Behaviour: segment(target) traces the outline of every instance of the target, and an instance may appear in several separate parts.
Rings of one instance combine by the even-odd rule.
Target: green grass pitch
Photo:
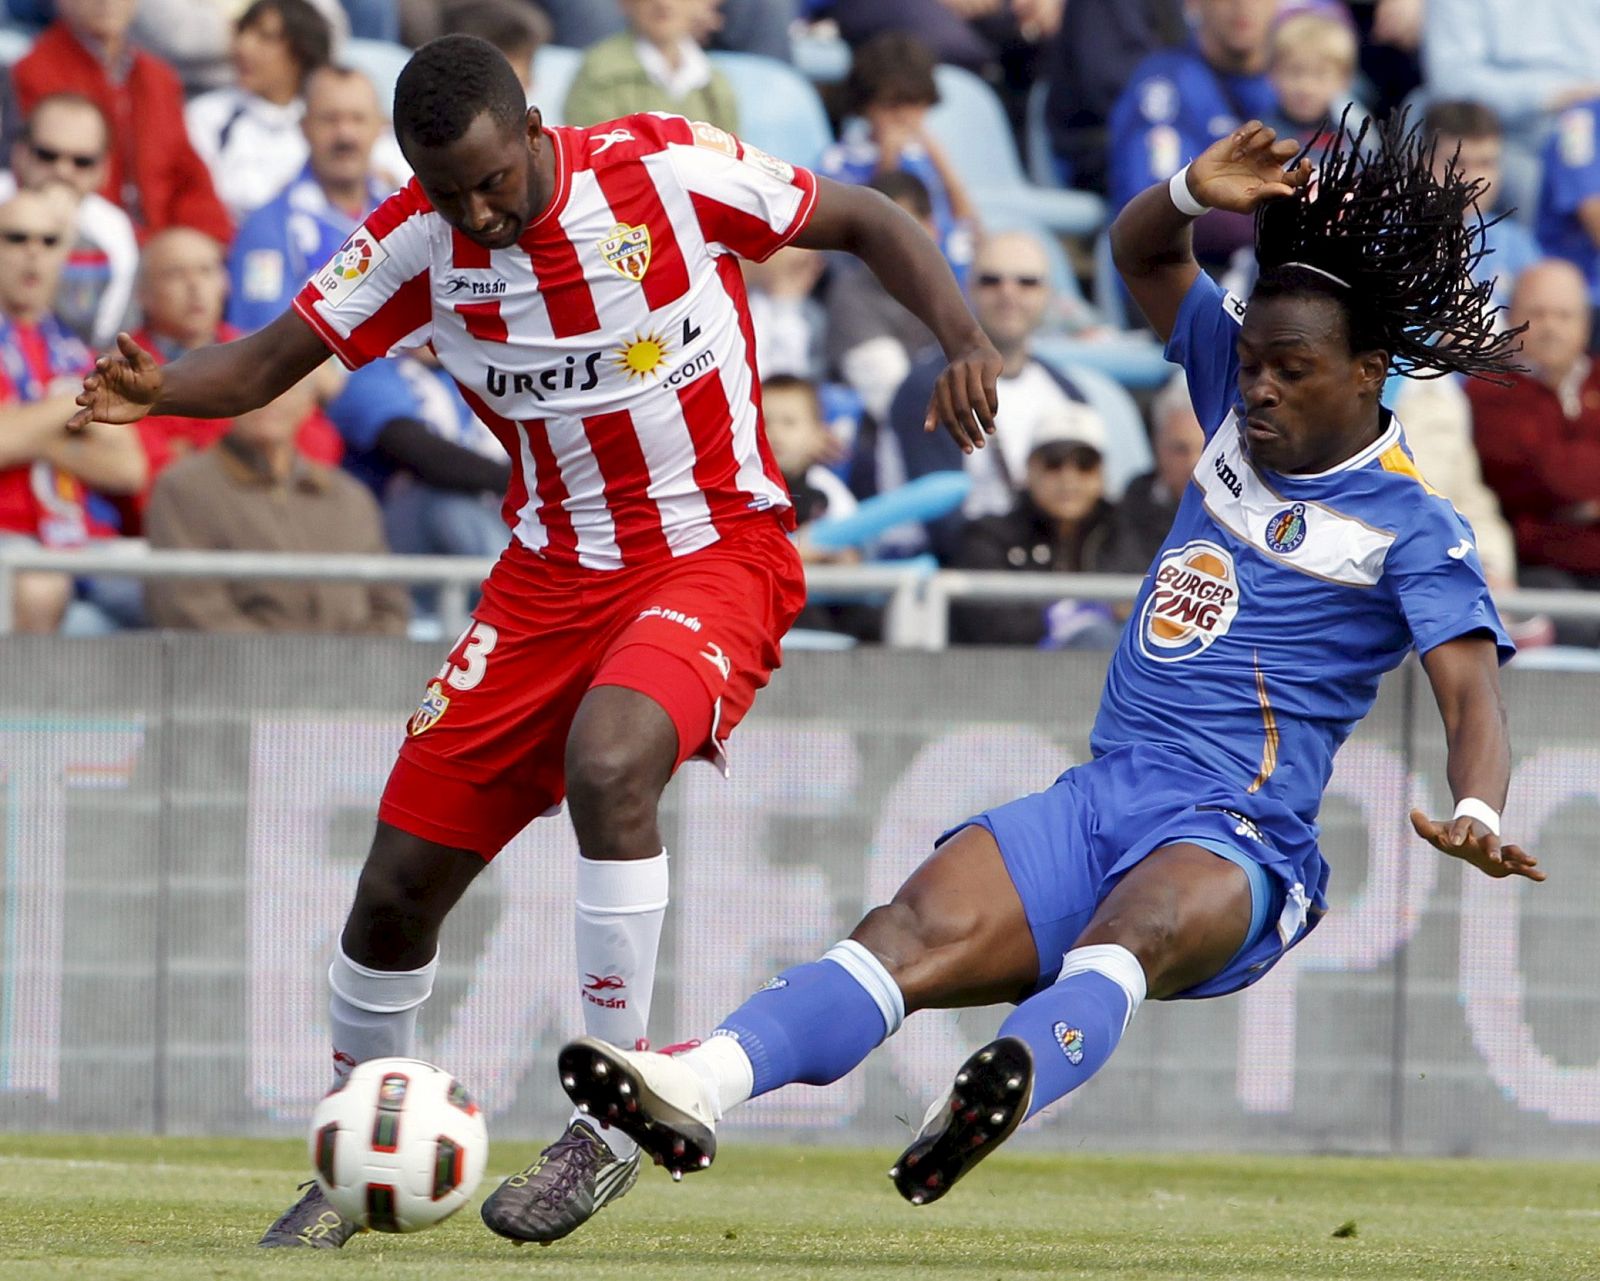
[[[891,1152],[730,1145],[713,1170],[674,1186],[660,1170],[648,1170],[634,1191],[578,1234],[551,1248],[516,1247],[487,1233],[472,1206],[434,1231],[407,1237],[360,1236],[340,1254],[256,1251],[254,1242],[304,1176],[304,1147],[289,1142],[53,1136],[0,1136],[0,1274],[6,1281],[199,1278],[356,1277],[469,1281],[474,1278],[916,1278],[1084,1277],[1102,1281],[1217,1278],[1538,1279],[1600,1278],[1600,1165],[1366,1159],[998,1154],[937,1205],[914,1211],[896,1197],[885,1176]],[[535,1153],[532,1144],[496,1147],[480,1194]]]

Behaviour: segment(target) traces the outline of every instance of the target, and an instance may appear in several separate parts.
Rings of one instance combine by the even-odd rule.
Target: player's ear
[[[1357,354],[1357,371],[1360,388],[1363,395],[1370,394],[1375,398],[1381,396],[1383,387],[1387,380],[1390,361],[1389,353],[1381,351],[1370,351]]]
[[[537,106],[530,105],[527,110],[525,120],[526,134],[530,150],[537,153],[543,144],[543,131],[542,114]]]

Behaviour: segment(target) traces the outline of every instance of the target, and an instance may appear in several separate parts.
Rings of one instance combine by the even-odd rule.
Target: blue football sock
[[[720,1023],[718,1033],[734,1034],[754,1068],[752,1098],[794,1082],[823,1086],[843,1077],[899,1026],[904,1016],[903,1000],[897,986],[877,958],[855,941],[846,941],[829,950],[821,960],[787,969]]]
[[[1029,1117],[1089,1080],[1109,1059],[1146,990],[1143,970],[1131,953],[1118,945],[1097,945],[1068,951],[1058,982],[1023,1002],[1002,1024],[998,1035],[1018,1037],[1028,1044],[1033,1056],[1035,1073]]]

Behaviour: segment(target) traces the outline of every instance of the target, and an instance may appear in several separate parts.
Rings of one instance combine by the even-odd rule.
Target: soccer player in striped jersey
[[[449,35],[418,50],[397,81],[393,123],[416,178],[378,207],[278,318],[253,336],[158,366],[126,336],[85,381],[79,421],[131,422],[148,412],[224,418],[269,401],[334,353],[349,367],[427,344],[510,455],[513,475],[503,510],[511,535],[468,628],[422,695],[384,793],[377,830],[330,972],[335,1081],[364,1059],[412,1052],[417,1010],[433,988],[439,926],[476,874],[529,822],[566,801],[579,844],[576,992],[590,1033],[627,1046],[644,1041],[669,878],[656,818],[659,795],[676,768],[696,755],[721,763],[726,740],[780,661],[779,642],[805,601],[788,494],[763,433],[752,327],[737,259],[763,259],[787,244],[856,253],[939,340],[949,360],[928,413],[971,450],[992,430],[1001,360],[974,320],[937,247],[906,213],[874,191],[831,183],[707,124],[650,112],[587,129],[543,127],[504,58],[484,41]],[[623,1133],[604,1133],[576,1115],[564,1134],[485,1203],[484,1220],[503,1236],[546,1242],[562,1237],[633,1184],[639,1153]],[[313,1187],[268,1231],[262,1245],[340,1247],[353,1232]]]
[[[1462,221],[1480,189],[1450,168],[1437,180],[1417,133],[1391,121],[1371,155],[1342,127],[1323,152],[1315,181],[1297,146],[1253,121],[1210,146],[1175,178],[1132,199],[1111,229],[1118,265],[1131,292],[1185,373],[1207,443],[1111,663],[1087,763],[1067,771],[1050,788],[958,823],[895,896],[818,961],[786,970],[725,1019],[706,1041],[671,1057],[580,1039],[560,1053],[562,1083],[581,1108],[628,1131],[676,1174],[711,1164],[717,1122],[728,1108],[794,1081],[823,1085],[847,1073],[914,1010],[1016,1001],[995,1039],[968,1059],[890,1174],[912,1204],[932,1202],[1030,1116],[1084,1083],[1106,1063],[1143,1000],[1218,997],[1259,980],[1328,909],[1316,818],[1336,750],[1374,702],[1381,674],[1417,652],[1443,718],[1455,812],[1443,821],[1411,813],[1418,836],[1492,877],[1544,878],[1531,854],[1498,837],[1511,764],[1497,668],[1513,652],[1484,582],[1469,525],[1417,474],[1399,424],[1379,400],[1390,369],[1493,375],[1508,368],[1517,335],[1495,331],[1490,282],[1473,283],[1483,229]],[[1248,308],[1201,274],[1191,251],[1191,223],[1207,206],[1254,214],[1261,275]]]

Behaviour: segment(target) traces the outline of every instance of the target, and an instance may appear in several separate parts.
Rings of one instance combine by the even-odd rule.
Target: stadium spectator
[[[997,430],[984,447],[965,455],[950,437],[924,431],[926,405],[942,363],[934,351],[917,361],[893,399],[888,419],[898,454],[891,448],[880,461],[880,488],[936,471],[965,469],[975,482],[959,514],[939,522],[927,532],[934,550],[943,560],[954,553],[961,521],[1011,511],[1040,425],[1077,416],[1099,419],[1075,385],[1031,356],[1031,341],[1051,302],[1047,254],[1037,238],[1026,232],[1002,232],[985,239],[974,262],[972,300],[977,320],[1005,362],[998,386],[1000,407],[995,419]]]
[[[1537,235],[1543,251],[1574,263],[1586,277],[1591,306],[1600,308],[1600,151],[1596,142],[1596,131],[1600,126],[1600,98],[1563,110],[1542,155],[1542,182],[1538,204]]]
[[[183,120],[183,89],[174,71],[155,56],[130,44],[128,30],[135,6],[131,0],[58,0],[58,16],[11,71],[19,110],[28,115],[48,94],[78,92],[93,101],[109,125],[111,139],[106,178],[100,194],[124,208],[142,235],[176,225],[191,226],[225,243],[232,235],[232,223],[213,186],[208,170],[189,142]]]
[[[1077,411],[1037,423],[1025,465],[1022,490],[1007,513],[979,518],[964,525],[954,561],[956,568],[1021,572],[1104,572],[1118,568],[1115,512],[1104,493],[1103,458],[1106,431],[1096,415]],[[1064,599],[1044,605],[1035,602],[955,604],[951,609],[951,635],[959,643],[1030,645],[1051,648],[1110,648],[1121,630],[1108,607],[1098,603]]]
[[[11,148],[11,171],[0,175],[0,200],[9,199],[18,189],[41,190],[54,184],[72,192],[76,201],[71,246],[56,297],[55,314],[93,348],[109,347],[129,314],[139,253],[136,235],[128,215],[98,193],[105,179],[109,138],[104,117],[91,101],[75,93],[48,95],[37,104]]]
[[[146,245],[140,262],[137,296],[144,324],[133,338],[161,364],[193,350],[240,337],[240,332],[221,319],[228,285],[221,249],[213,239],[187,228],[173,228],[153,236]],[[150,486],[165,468],[187,455],[209,448],[228,430],[229,420],[150,415],[135,425],[148,465],[148,481],[141,493],[120,503],[125,534],[140,531]],[[316,412],[307,417],[298,440],[301,451],[318,462],[337,465],[342,453],[339,437],[325,417]]]
[[[789,29],[802,6],[799,0],[696,0],[695,13],[698,34],[710,37],[717,48],[757,54],[785,61],[791,60]],[[624,31],[626,0],[538,0],[538,5],[552,20],[556,44],[578,48],[588,47]],[[433,0],[400,0],[409,15],[430,6]],[[407,43],[415,46],[438,32],[429,31],[419,40],[409,28]]]
[[[1027,56],[1028,48],[1053,35],[1062,23],[1063,11],[1072,7],[1064,0],[842,0],[821,6],[837,22],[842,36],[853,45],[861,45],[886,32],[914,32],[934,53],[939,62],[955,64],[986,75],[1004,71],[1008,80],[1025,71],[1031,79],[1032,61]]]
[[[563,108],[566,120],[572,125],[589,126],[643,111],[668,111],[730,131],[738,129],[737,101],[731,83],[712,64],[694,34],[699,13],[709,0],[622,0],[628,29],[590,46],[573,79]]]
[[[1520,358],[1530,372],[1511,374],[1506,385],[1473,379],[1467,392],[1472,405],[1474,436],[1486,481],[1495,492],[1515,535],[1521,582],[1527,586],[1600,588],[1600,370],[1586,353],[1590,335],[1590,314],[1583,277],[1572,264],[1551,259],[1529,269],[1516,282],[1510,318],[1512,325],[1527,323]],[[1557,624],[1557,637],[1565,643],[1595,643],[1593,625]]]
[[[308,74],[329,61],[331,46],[330,26],[309,0],[254,0],[238,19],[232,44],[235,83],[190,100],[184,114],[191,141],[210,169],[216,189],[235,219],[242,219],[278,194],[303,168],[308,150],[300,122],[305,110],[303,92]]]
[[[170,467],[157,479],[146,514],[147,538],[155,548],[386,554],[378,506],[364,485],[338,470],[312,462],[299,453],[294,444],[299,425],[314,408],[315,391],[307,378],[265,406],[237,417],[217,444]],[[146,614],[154,626],[214,632],[318,632],[348,634],[401,634],[405,629],[409,607],[404,589],[397,585],[247,580],[152,580],[145,589]]]
[[[323,265],[388,193],[388,185],[373,172],[373,153],[386,128],[374,86],[362,72],[326,65],[312,73],[306,84],[305,111],[301,126],[310,156],[296,179],[243,222],[229,256],[230,293],[227,312],[229,323],[248,333],[276,318],[308,277]]]
[[[468,407],[456,385],[425,348],[411,355],[373,362],[351,374],[340,394],[328,405],[328,415],[338,429],[346,447],[344,468],[365,482],[380,501],[390,547],[401,554],[497,555],[507,544],[507,531],[499,506],[511,478],[507,452]]]
[[[195,95],[226,87],[236,82],[232,54],[236,22],[249,0],[139,0],[131,32],[136,43],[162,58],[178,72],[188,94]],[[339,50],[351,34],[349,15],[340,0],[308,0],[330,27],[333,49]]]
[[[853,259],[840,257],[831,265],[825,291],[824,355],[829,369],[836,372],[857,394],[867,412],[878,422],[885,422],[893,395],[908,374],[914,355],[934,344],[933,336],[920,321],[892,297],[877,279]],[[868,185],[888,196],[913,216],[931,237],[938,238],[927,188],[915,175],[894,170],[876,175]]]
[[[917,176],[929,194],[939,244],[962,283],[971,260],[972,231],[977,222],[976,209],[956,171],[925,126],[928,112],[939,100],[933,52],[915,36],[893,31],[874,37],[855,51],[845,89],[849,118],[838,141],[823,154],[819,170],[835,180],[861,184],[888,172],[901,171]]]
[[[1502,206],[1501,166],[1504,134],[1492,108],[1480,103],[1461,101],[1441,101],[1430,104],[1424,115],[1424,127],[1435,144],[1435,172],[1438,177],[1452,160],[1466,179],[1485,183],[1476,208],[1485,220],[1485,247],[1489,251],[1473,271],[1475,280],[1495,279],[1494,301],[1498,306],[1508,303],[1513,281],[1542,256],[1537,243],[1525,224],[1508,216],[1492,220],[1505,211]]]
[[[1142,573],[1149,567],[1172,525],[1204,445],[1203,433],[1194,410],[1184,375],[1176,373],[1157,395],[1149,408],[1155,468],[1130,480],[1116,507],[1117,570]]]
[[[1048,84],[1043,119],[1061,180],[1071,186],[1104,194],[1107,190],[1108,119],[1113,106],[1139,64],[1156,49],[1180,45],[1188,39],[1183,0],[1074,0],[1066,6],[1061,26],[1044,51],[1039,78]]]
[[[1206,147],[1250,118],[1271,119],[1277,97],[1266,74],[1276,0],[1191,0],[1195,23],[1192,41],[1184,47],[1158,50],[1141,61],[1112,109],[1109,122],[1109,199],[1116,209],[1154,181],[1164,181]],[[1251,245],[1251,221],[1239,215],[1213,210],[1195,222],[1195,254],[1205,266],[1220,266],[1237,250]]]
[[[531,102],[533,98],[534,59],[538,50],[552,39],[551,22],[543,7],[526,0],[416,0],[413,4],[402,1],[405,43],[415,48],[448,32],[479,37],[497,48],[510,62]]]
[[[1305,9],[1281,18],[1272,29],[1268,75],[1277,99],[1275,122],[1281,135],[1297,137],[1305,145],[1319,144],[1335,126],[1343,107],[1350,102],[1357,65],[1358,46],[1353,26],[1344,10]]]
[[[146,470],[135,436],[124,428],[91,422],[85,432],[69,434],[64,427],[74,412],[75,387],[92,360],[86,347],[51,311],[69,248],[74,205],[65,191],[20,191],[0,205],[0,542],[22,541],[49,547],[75,547],[110,530],[96,524],[88,509],[90,487],[112,494],[139,490]],[[12,602],[17,630],[46,633],[57,629],[72,597],[72,578],[62,574],[28,573],[17,576]]]
[[[823,329],[827,319],[822,304],[812,296],[825,268],[822,254],[790,246],[780,249],[764,262],[748,261],[742,264],[752,325],[757,341],[758,376],[764,380],[772,375],[787,374],[807,379],[819,379],[824,373]]]
[[[810,563],[832,563],[860,559],[858,554],[826,551],[808,543],[804,527],[825,516],[845,516],[856,509],[856,499],[828,465],[838,460],[839,448],[824,419],[821,401],[816,386],[806,379],[785,373],[762,378],[762,399],[767,438],[794,505],[799,547],[802,559]]]

